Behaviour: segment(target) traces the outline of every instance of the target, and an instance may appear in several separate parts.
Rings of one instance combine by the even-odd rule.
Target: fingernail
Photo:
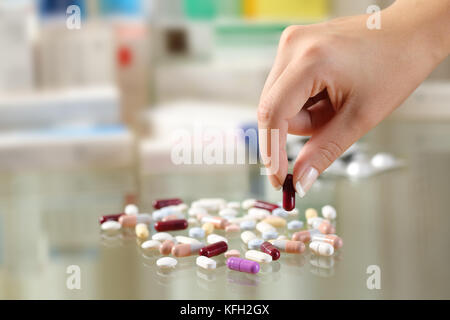
[[[276,191],[280,191],[282,187],[281,184],[280,186],[274,187]]]
[[[316,180],[318,176],[318,172],[315,168],[311,167],[305,171],[296,184],[296,190],[300,197],[301,198],[303,198],[308,191]]]

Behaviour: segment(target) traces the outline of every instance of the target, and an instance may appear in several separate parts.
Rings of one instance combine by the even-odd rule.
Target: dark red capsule
[[[292,211],[295,207],[295,191],[293,183],[293,178],[292,174],[288,174],[284,182],[283,187],[283,208],[287,211]]]
[[[118,221],[120,217],[121,216],[125,214],[123,213],[118,213],[120,214],[104,215],[99,217],[99,223],[102,224],[107,221],[113,220],[111,221]]]
[[[180,199],[178,198],[174,198],[172,199],[166,199],[154,200],[152,204],[155,209],[160,209],[164,207],[180,204],[184,202]]]
[[[217,242],[207,246],[200,249],[199,254],[203,256],[210,257],[216,256],[225,252],[228,250],[228,246],[226,242],[224,241],[220,241],[218,242]]]
[[[177,220],[159,221],[154,224],[154,227],[158,232],[176,230],[182,230],[187,228],[188,224],[187,220],[183,219],[179,219]]]
[[[280,251],[273,245],[269,242],[266,241],[261,244],[260,249],[263,252],[268,254],[272,256],[272,260],[278,260],[280,257]]]
[[[276,204],[271,203],[259,200],[257,200],[254,205],[253,207],[267,210],[272,211],[277,208],[279,208],[280,207]]]

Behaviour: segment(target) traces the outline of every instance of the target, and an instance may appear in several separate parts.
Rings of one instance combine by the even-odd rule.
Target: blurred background
[[[144,210],[150,210],[152,199],[176,196],[189,201],[202,197],[218,196],[237,201],[252,196],[277,201],[281,198],[269,186],[266,178],[260,175],[258,165],[176,166],[170,161],[170,133],[179,128],[192,129],[195,124],[224,129],[256,128],[256,110],[261,90],[274,58],[281,31],[290,24],[310,24],[340,16],[365,13],[368,6],[375,3],[384,8],[394,1],[356,0],[87,0],[70,1],[55,0],[0,0],[0,284],[0,298],[155,297],[136,285],[120,283],[125,293],[113,294],[107,282],[107,264],[131,262],[129,251],[115,258],[98,248],[97,215],[122,211],[124,203],[132,199]],[[338,180],[322,181],[305,201],[298,205],[300,209],[331,203],[360,213],[369,198],[374,212],[387,210],[376,206],[383,199],[406,215],[411,214],[410,207],[398,208],[397,204],[409,201],[412,194],[421,194],[421,209],[428,202],[442,209],[449,203],[444,195],[433,193],[429,186],[438,181],[439,190],[447,190],[450,119],[450,61],[448,57],[400,108],[379,128],[362,139],[368,150],[393,152],[409,161],[409,168],[422,168],[427,161],[436,160],[433,169],[443,168],[444,175],[410,171],[399,173],[395,184],[391,176],[369,182],[368,197],[359,197],[361,186]],[[61,268],[74,260],[98,276],[98,283],[89,283],[89,290],[78,296],[64,288],[65,274]],[[415,290],[396,284],[385,298],[415,296]],[[76,12],[66,12],[70,4],[80,7],[80,28],[71,29],[67,24]],[[372,228],[375,215],[370,215],[361,223],[375,233],[389,222],[378,215],[378,228]],[[422,187],[393,197],[381,186]],[[404,284],[432,266],[426,264],[423,269],[397,280]],[[385,248],[389,246],[374,233],[365,240]],[[436,297],[448,296],[448,290],[437,285]],[[330,297],[317,290],[301,297]],[[392,239],[398,240],[397,231],[390,222]],[[346,205],[357,196],[361,206]],[[433,177],[434,181],[423,185],[424,177]],[[365,243],[354,234],[361,247]],[[62,285],[47,285],[60,280]],[[418,218],[417,225],[423,227],[423,221]],[[412,250],[409,257],[417,262]],[[392,281],[401,273],[393,273]],[[166,292],[162,297],[174,297]],[[255,297],[247,292],[243,297]],[[60,273],[55,281],[52,275]]]

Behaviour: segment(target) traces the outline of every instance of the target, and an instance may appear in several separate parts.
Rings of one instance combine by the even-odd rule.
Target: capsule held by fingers
[[[156,229],[158,232],[176,230],[182,230],[187,228],[188,224],[187,220],[183,219],[177,219],[179,220],[159,221],[154,224],[155,231]]]
[[[267,242],[262,243],[260,247],[260,250],[265,253],[270,255],[272,258],[272,260],[278,260],[280,256],[280,252],[274,245],[269,242],[265,241]]]
[[[288,174],[284,182],[283,187],[283,207],[286,211],[290,211],[294,209],[295,207],[295,189],[293,183],[293,178],[292,174]]]
[[[203,256],[210,257],[216,256],[225,252],[228,250],[228,246],[226,242],[224,241],[220,241],[215,243],[214,243],[204,247],[200,249],[199,254]]]

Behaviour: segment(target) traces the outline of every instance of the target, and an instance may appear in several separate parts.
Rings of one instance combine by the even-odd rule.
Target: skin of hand
[[[381,12],[381,29],[369,29],[366,25],[369,15],[340,18],[319,24],[287,27],[282,34],[274,64],[264,86],[258,109],[258,119],[260,150],[263,162],[268,169],[270,183],[277,189],[281,188],[288,171],[288,162],[285,148],[287,134],[311,136],[296,158],[293,171],[294,185],[299,196],[303,197],[320,174],[350,146],[387,116],[407,98],[442,60],[450,53],[450,0],[399,0],[390,7]],[[270,133],[278,131],[278,138]]]

